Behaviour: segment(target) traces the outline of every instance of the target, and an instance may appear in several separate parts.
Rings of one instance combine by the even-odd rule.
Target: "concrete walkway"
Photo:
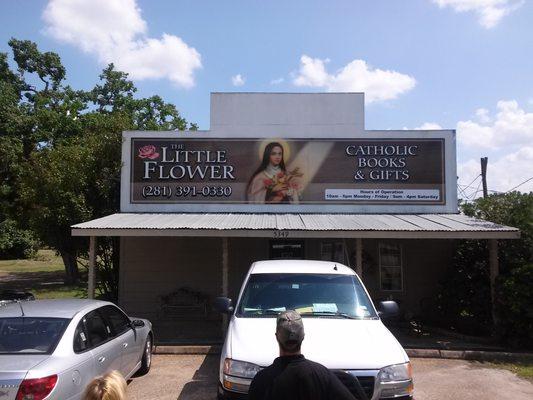
[[[422,359],[412,358],[415,383],[415,400],[445,400],[450,399],[479,400],[529,400],[533,398],[533,383],[519,378],[509,371],[492,368],[483,363],[460,360],[434,359]],[[148,375],[134,379],[129,383],[128,400],[148,400],[152,399],[169,400],[215,400],[219,357],[214,355],[154,355],[152,369]]]

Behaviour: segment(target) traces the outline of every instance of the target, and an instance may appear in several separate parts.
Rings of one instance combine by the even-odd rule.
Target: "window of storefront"
[[[320,259],[324,261],[331,261],[340,263],[345,264],[345,254],[344,243],[341,241],[323,241],[320,245]]]
[[[379,243],[379,258],[380,280],[380,288],[384,291],[403,291],[402,249],[401,246],[397,244],[383,243]]]

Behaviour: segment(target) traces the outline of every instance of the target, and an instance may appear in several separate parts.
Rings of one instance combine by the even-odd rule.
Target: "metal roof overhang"
[[[328,237],[343,238],[454,239],[516,239],[520,237],[520,231],[516,228],[501,225],[487,221],[458,214],[311,214],[205,213],[119,213],[78,224],[72,226],[72,236],[197,236],[295,238]]]

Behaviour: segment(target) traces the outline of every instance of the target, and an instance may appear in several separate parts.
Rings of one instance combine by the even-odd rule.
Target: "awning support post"
[[[495,289],[496,280],[499,274],[498,242],[497,239],[490,239],[488,245],[489,243],[489,263],[490,285],[491,292],[492,310],[492,316],[494,325],[498,325],[498,320],[497,313],[495,308],[496,304],[496,287]]]
[[[228,237],[222,237],[222,296],[227,297],[229,292],[228,288],[229,280],[229,248]],[[228,314],[223,314],[222,327],[222,331],[224,337],[227,329],[228,321]]]
[[[359,277],[362,281],[363,278],[362,261],[362,238],[356,238],[356,272]]]
[[[95,295],[95,278],[96,256],[96,236],[90,236],[89,251],[89,260],[88,283],[88,299],[94,299]]]

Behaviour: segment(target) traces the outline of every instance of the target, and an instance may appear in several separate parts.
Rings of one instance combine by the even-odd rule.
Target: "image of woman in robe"
[[[298,194],[291,183],[292,176],[287,173],[284,160],[283,148],[281,144],[277,142],[271,142],[265,148],[261,164],[254,173],[248,183],[246,191],[247,201],[251,203],[298,203]]]

